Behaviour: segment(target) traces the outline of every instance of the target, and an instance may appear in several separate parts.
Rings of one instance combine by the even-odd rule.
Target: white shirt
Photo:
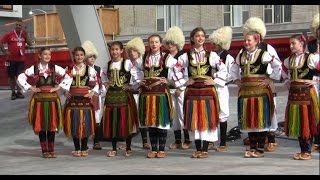
[[[34,66],[36,65],[32,65],[32,66],[25,70],[25,72],[20,74],[17,79],[17,84],[18,82],[19,87],[21,87],[22,91],[25,92],[31,88],[31,86],[27,81],[28,77],[30,76],[34,76]],[[66,90],[69,90],[70,87],[73,79],[67,74],[66,73],[65,69],[57,65],[55,65],[55,74],[60,76],[64,76],[64,77],[60,84],[58,85],[62,88]],[[47,63],[44,67],[40,62],[38,65],[39,73],[39,74],[43,74],[43,77],[46,78],[48,77],[47,69],[48,70],[49,68]]]

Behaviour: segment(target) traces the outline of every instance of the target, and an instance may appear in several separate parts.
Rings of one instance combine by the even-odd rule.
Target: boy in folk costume
[[[247,20],[243,26],[243,31],[244,35],[248,33],[249,32],[255,32],[260,35],[260,39],[258,45],[259,49],[266,51],[272,56],[273,60],[275,60],[281,62],[275,49],[269,44],[264,43],[263,41],[265,37],[266,33],[266,28],[264,23],[261,18],[256,17],[252,17]],[[278,144],[275,141],[275,131],[276,131],[278,127],[278,123],[276,113],[276,93],[274,83],[272,80],[270,83],[270,87],[272,91],[273,95],[273,99],[275,107],[274,114],[273,112],[272,118],[272,122],[273,124],[269,130],[267,134],[267,140],[266,140],[268,143],[266,147],[266,151],[271,152],[275,151]],[[267,68],[267,73],[268,75],[272,74],[273,67],[270,66],[270,63]],[[241,49],[241,50],[238,55],[238,56],[241,54],[244,49]],[[248,142],[249,138],[246,138],[244,142]],[[244,143],[249,146],[249,143]]]
[[[234,59],[227,51],[229,50],[232,38],[232,29],[229,27],[222,27],[213,32],[209,37],[209,40],[213,43],[214,47],[214,51],[218,54],[223,63],[227,66],[227,78],[223,79],[220,80],[224,80],[226,84],[223,86],[217,84],[216,87],[218,95],[220,108],[219,120],[220,130],[220,146],[216,149],[221,152],[226,152],[227,150],[226,142],[227,130],[227,119],[229,116],[229,91],[227,85],[230,81],[232,81],[230,73],[230,69],[234,60]],[[212,77],[215,78],[217,77],[217,69],[212,69]],[[209,148],[210,150],[210,145],[213,149],[213,142],[212,145],[209,144]]]
[[[64,131],[67,137],[72,137],[73,139],[75,150],[72,152],[74,157],[84,157],[88,156],[88,145],[87,147],[88,138],[94,136],[95,118],[95,110],[93,105],[91,99],[94,94],[99,92],[99,86],[97,82],[97,77],[96,72],[94,68],[84,64],[85,58],[85,50],[81,47],[76,47],[72,52],[74,59],[74,64],[69,73],[72,73],[73,79],[70,90],[65,92],[66,99],[64,115]],[[96,83],[92,89],[90,88],[89,83],[91,81],[95,81]]]
[[[301,150],[300,153],[296,153],[293,158],[296,160],[307,160],[311,159],[311,145],[313,136],[317,134],[317,125],[319,125],[320,114],[319,109],[319,95],[316,86],[319,86],[319,80],[313,80],[314,76],[320,72],[316,69],[319,63],[319,55],[315,55],[304,51],[307,43],[305,36],[302,34],[295,34],[290,39],[290,48],[292,53],[284,62],[284,66],[290,70],[288,74],[283,73],[286,79],[285,83],[289,89],[289,93],[285,116],[285,129],[286,135],[298,137]]]
[[[39,55],[40,62],[33,65],[20,74],[17,79],[17,82],[19,86],[24,92],[31,89],[34,93],[30,101],[29,108],[29,122],[33,127],[34,132],[39,135],[39,138],[42,151],[42,158],[53,158],[57,157],[54,151],[55,132],[62,128],[63,124],[63,117],[61,103],[60,99],[56,91],[61,88],[65,89],[69,89],[72,79],[65,71],[62,67],[55,65],[50,63],[51,57],[51,52],[49,48],[44,47],[39,49]],[[61,83],[56,87],[56,76],[60,76],[64,78]],[[35,86],[30,85],[27,81],[29,77],[35,80]]]
[[[196,151],[192,153],[192,158],[208,158],[208,146],[209,142],[213,142],[218,140],[217,128],[219,120],[219,112],[220,112],[218,96],[215,88],[216,84],[225,85],[225,81],[227,74],[227,70],[225,65],[216,53],[206,50],[204,46],[205,40],[205,32],[203,28],[197,26],[190,34],[190,41],[192,46],[191,50],[180,57],[184,67],[188,68],[188,73],[189,79],[186,83],[186,87],[184,101],[184,120],[185,128],[189,130],[195,139]],[[218,68],[217,77],[213,80],[211,74],[211,68]]]
[[[147,157],[150,158],[163,158],[166,156],[165,151],[165,147],[167,135],[167,130],[171,127],[174,114],[171,96],[168,86],[168,80],[167,82],[168,73],[168,69],[178,65],[176,59],[161,52],[162,38],[158,35],[152,35],[148,37],[148,44],[150,48],[150,52],[145,53],[143,59],[144,80],[141,83],[141,93],[139,99],[139,119],[141,123],[141,126],[147,126],[148,128],[152,151],[148,152]]]
[[[187,75],[188,70],[186,68],[182,68],[182,63],[177,62],[179,63],[178,70],[183,73],[176,74],[174,69],[175,67],[168,69],[168,83],[170,90],[171,95],[173,102],[173,107],[175,110],[175,114],[173,122],[173,127],[175,139],[175,143],[171,144],[170,147],[172,149],[188,149],[191,147],[191,143],[188,130],[184,128],[183,108],[184,92],[185,88],[184,84],[188,79],[188,73]],[[178,61],[179,57],[184,54],[183,48],[185,43],[185,37],[182,31],[178,26],[169,28],[163,40],[167,46],[169,51],[169,55],[176,59]],[[181,134],[182,129],[184,136],[184,143],[182,143]],[[178,77],[179,74],[184,76]],[[176,83],[179,86],[175,86]]]
[[[126,50],[130,60],[131,60],[132,66],[130,71],[131,75],[130,84],[132,85],[131,87],[134,98],[138,108],[139,106],[139,87],[140,83],[144,78],[144,74],[142,64],[142,58],[145,52],[145,46],[142,39],[140,37],[136,37],[129,41],[126,45]],[[140,130],[142,141],[142,148],[145,149],[150,149],[150,146],[147,141],[147,127],[141,127],[140,125]],[[124,144],[119,146],[120,149],[125,149],[126,145]]]
[[[97,83],[96,81],[89,81],[89,84],[90,88],[94,88],[94,87],[98,82],[99,87],[99,91],[98,94],[94,94],[92,97],[92,103],[94,107],[95,111],[95,129],[94,127],[95,135],[93,141],[93,149],[96,150],[101,150],[102,148],[99,142],[99,141],[101,134],[100,122],[101,120],[101,94],[106,91],[104,86],[103,86],[101,81],[101,77],[102,71],[100,66],[94,65],[97,58],[98,54],[97,50],[94,45],[91,41],[85,41],[82,45],[82,46],[86,53],[86,64],[91,67],[95,69],[97,77]]]
[[[131,149],[131,144],[132,136],[137,133],[139,129],[139,125],[137,113],[137,109],[136,105],[131,89],[130,81],[131,77],[130,71],[132,67],[132,63],[129,59],[125,60],[121,56],[123,52],[123,46],[121,42],[116,41],[111,44],[111,55],[112,59],[108,63],[103,73],[102,80],[107,89],[107,91],[103,110],[102,125],[102,134],[105,139],[111,139],[112,143],[112,150],[107,152],[107,157],[115,157],[117,154],[117,141],[121,139],[126,139],[126,149],[125,156],[131,156],[133,153]]]
[[[315,38],[312,40],[308,42],[308,51],[318,56],[319,56],[320,42],[320,24],[319,13],[313,17],[311,24],[310,29],[312,33]],[[318,127],[318,134],[314,136],[314,142],[312,146],[312,151],[318,151],[320,150],[319,145],[320,147],[320,127]],[[315,80],[319,80],[319,73],[316,74],[313,79]],[[320,64],[318,64],[317,68],[319,72],[320,70]],[[318,94],[319,92],[319,86],[317,86]]]
[[[281,76],[281,62],[276,60],[267,52],[259,49],[258,45],[261,38],[259,33],[253,31],[247,33],[245,36],[245,50],[235,59],[230,72],[232,78],[239,88],[238,107],[238,122],[241,130],[249,133],[248,134],[250,143],[250,150],[247,149],[244,156],[248,158],[256,158],[264,156],[264,149],[266,136],[269,129],[273,129],[272,125],[274,125],[273,120],[274,108],[275,110],[272,92],[270,85],[270,79],[279,80]],[[267,73],[267,69],[269,62],[272,68],[272,72],[268,77]],[[241,69],[241,75],[239,74]]]

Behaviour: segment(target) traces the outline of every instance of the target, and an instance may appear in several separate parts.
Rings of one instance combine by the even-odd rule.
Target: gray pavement
[[[123,174],[161,174],[165,175],[170,174],[207,174],[230,175],[239,174],[243,175],[248,174],[291,174],[319,175],[319,153],[312,153],[312,160],[306,161],[301,161],[293,160],[292,155],[300,150],[298,142],[295,138],[288,138],[281,136],[275,140],[280,144],[275,153],[265,153],[265,157],[256,159],[249,158],[249,159],[243,157],[245,148],[240,139],[233,142],[229,142],[229,151],[225,153],[210,151],[208,159],[194,159],[190,158],[191,154],[195,147],[189,150],[170,150],[168,147],[170,143],[174,142],[173,130],[168,132],[167,148],[167,157],[163,159],[146,159],[147,150],[141,149],[141,139],[140,135],[133,138],[133,144],[134,156],[130,157],[124,157],[124,151],[118,151],[118,156],[111,158],[105,156],[106,151],[111,149],[111,143],[107,142],[102,142],[103,150],[99,151],[94,150],[89,150],[89,156],[84,158],[76,158],[71,155],[73,148],[73,143],[71,139],[67,139],[62,131],[56,135],[56,151],[58,154],[58,158],[52,159],[45,159],[41,158],[41,152],[38,137],[33,132],[27,121],[27,117],[28,103],[32,93],[27,93],[25,99],[10,100],[10,90],[0,90],[0,99],[0,174],[9,174],[13,175],[24,174],[82,174],[103,175],[114,174],[118,175]],[[278,92],[277,105],[278,121],[284,121],[284,112],[287,99],[287,90],[280,83],[275,85]],[[230,85],[230,116],[228,120],[228,129],[237,125],[236,116],[237,89],[234,85]],[[90,148],[92,148],[92,140],[88,143]],[[241,137],[245,138],[246,134]]]

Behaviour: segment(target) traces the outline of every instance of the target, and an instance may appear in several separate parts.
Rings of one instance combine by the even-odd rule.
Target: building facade
[[[267,34],[266,38],[287,37],[295,33],[305,33],[310,34],[310,21],[315,14],[319,13],[320,5],[96,5],[98,9],[101,7],[114,8],[119,10],[119,32],[115,32],[112,40],[119,40],[125,43],[135,36],[139,36],[145,39],[151,34],[157,34],[164,35],[166,30],[175,25],[179,26],[184,32],[187,42],[189,39],[189,34],[192,29],[199,26],[203,27],[209,35],[214,30],[223,26],[231,26],[233,29],[233,38],[236,40],[242,38],[242,31],[241,27],[246,20],[250,17],[255,16],[262,18],[266,24],[267,30]],[[56,12],[55,5],[0,5],[0,35],[13,28],[7,25],[19,18],[26,19],[31,18],[29,11],[33,9],[39,9],[48,12]],[[34,31],[32,21],[26,21],[26,27],[32,37]]]
[[[320,6],[318,5],[119,5],[115,5],[114,8],[119,8],[120,22],[120,33],[114,38],[116,39],[125,41],[130,39],[135,36],[147,37],[149,35],[155,33],[162,35],[164,35],[166,30],[172,26],[177,25],[183,30],[188,40],[189,34],[192,29],[199,26],[203,27],[209,35],[214,30],[223,26],[232,26],[234,34],[233,35],[234,39],[242,39],[242,31],[241,27],[246,20],[250,17],[255,16],[262,18],[266,24],[267,30],[267,34],[266,38],[285,37],[295,33],[306,33],[310,34],[310,22],[313,16],[319,12]]]

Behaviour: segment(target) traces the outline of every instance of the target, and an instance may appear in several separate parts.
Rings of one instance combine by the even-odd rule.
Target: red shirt
[[[25,61],[26,59],[25,52],[25,48],[27,33],[24,31],[21,32],[20,40],[21,44],[21,47],[18,46],[18,38],[20,34],[20,31],[15,33],[14,31],[11,31],[7,33],[2,37],[1,42],[4,44],[8,44],[8,50],[10,53],[7,60],[10,61]],[[20,47],[23,54],[22,56],[20,53]]]

